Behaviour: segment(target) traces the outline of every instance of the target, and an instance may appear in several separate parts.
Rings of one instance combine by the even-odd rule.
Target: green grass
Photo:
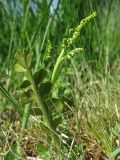
[[[53,0],[35,1],[31,0],[25,1],[12,1],[0,0],[0,7],[0,72],[0,156],[6,160],[25,159],[28,157],[39,157],[45,160],[50,160],[54,159],[63,160],[79,160],[96,159],[116,159],[119,153],[120,141],[120,89],[120,55],[119,57],[120,47],[119,38],[120,32],[120,11],[119,13],[120,2],[112,0],[73,0],[69,0],[57,1],[57,5],[53,15],[50,10]],[[84,19],[95,11],[98,15],[93,19]],[[89,23],[83,24],[89,21]]]

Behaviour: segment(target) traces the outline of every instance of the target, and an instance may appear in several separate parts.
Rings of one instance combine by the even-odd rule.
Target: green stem
[[[55,64],[54,69],[52,74],[52,78],[51,79],[52,83],[54,83],[58,75],[58,74],[61,64],[63,57],[64,53],[64,49],[63,49],[60,54]]]
[[[40,106],[41,110],[48,125],[53,132],[51,133],[53,133],[53,137],[56,144],[56,145],[60,146],[60,142],[59,138],[57,134],[54,133],[56,132],[55,129],[54,122],[53,121],[52,114],[50,113],[48,108],[43,101],[39,93],[38,88],[35,83],[31,72],[30,71],[26,63],[27,74],[31,82],[32,86],[33,92],[35,96],[39,106]]]

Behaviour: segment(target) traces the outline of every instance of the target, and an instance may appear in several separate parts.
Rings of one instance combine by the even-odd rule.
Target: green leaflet
[[[34,73],[34,78],[35,82],[37,85],[45,79],[48,73],[46,69],[42,68],[40,70]]]
[[[18,72],[24,72],[22,73],[26,72],[26,69],[19,64],[16,64],[15,66],[15,70]]]

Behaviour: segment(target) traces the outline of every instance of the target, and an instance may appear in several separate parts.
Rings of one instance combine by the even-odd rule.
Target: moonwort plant
[[[59,136],[56,131],[56,129],[61,122],[59,117],[56,118],[54,113],[56,112],[57,108],[57,102],[55,107],[51,109],[51,104],[48,99],[53,100],[52,94],[56,81],[58,78],[61,67],[62,67],[65,60],[70,58],[74,55],[84,50],[82,49],[84,48],[78,48],[72,49],[71,50],[72,46],[79,37],[81,32],[81,29],[96,16],[96,12],[93,12],[91,15],[82,20],[78,26],[74,29],[70,29],[68,33],[68,38],[64,38],[61,47],[61,52],[57,59],[52,72],[50,80],[48,80],[47,71],[44,67],[39,69],[38,71],[34,72],[32,65],[34,58],[32,53],[27,54],[25,50],[20,50],[15,54],[15,58],[17,62],[15,66],[15,70],[22,73],[24,76],[25,80],[21,83],[20,88],[20,98],[19,107],[21,104],[26,106],[25,107],[23,115],[22,128],[22,133],[25,128],[28,121],[28,117],[30,108],[31,107],[36,103],[38,107],[39,106],[41,116],[44,123],[50,130],[54,144],[59,148],[61,144],[61,140]],[[49,44],[48,53],[51,48]],[[46,58],[45,56],[44,59]]]
[[[68,38],[64,38],[63,41],[62,46],[62,50],[58,58],[54,67],[54,69],[52,75],[51,81],[54,83],[57,78],[59,72],[63,62],[64,62],[66,58],[70,58],[70,56],[72,56],[76,53],[78,53],[84,49],[82,48],[75,48],[74,50],[70,50],[71,47],[79,37],[81,32],[81,29],[89,22],[95,17],[96,17],[96,12],[93,12],[91,15],[82,20],[81,21],[79,25],[74,29],[70,29],[69,31],[69,35],[73,35],[72,36]]]

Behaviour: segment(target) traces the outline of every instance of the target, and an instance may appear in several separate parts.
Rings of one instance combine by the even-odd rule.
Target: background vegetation
[[[120,148],[120,88],[120,45],[119,41],[120,37],[120,0],[75,0],[49,0],[0,0],[0,91],[0,158],[5,160],[24,159],[39,157],[44,160],[59,159],[81,160],[90,159],[101,160],[117,158],[116,155],[119,155]],[[28,90],[24,87],[28,87],[29,81],[27,81],[21,86],[21,82],[30,78],[30,82],[33,87],[33,82],[28,74],[28,78],[20,74],[15,71],[15,64],[19,62],[23,65],[24,61],[30,52],[32,56],[30,63],[30,68],[32,75],[34,72],[41,76],[37,80],[41,82],[42,90],[41,96],[44,102],[50,106],[48,120],[52,115],[54,122],[57,126],[56,130],[48,125],[41,114],[39,98],[33,101],[27,93],[27,100],[26,95],[22,95],[21,87],[26,93]],[[80,35],[77,39],[67,51],[77,48],[83,48],[84,52],[77,53],[73,56],[70,54],[63,64],[60,65],[60,71],[53,84],[51,80],[56,61],[61,51],[63,42],[63,38],[68,38],[70,36],[69,29],[73,29],[77,27],[82,19],[90,15],[94,10],[98,15],[82,28]],[[20,57],[14,58],[16,53],[22,55],[23,51],[25,56],[20,62]],[[54,143],[57,135],[61,140],[61,146]],[[58,134],[51,133],[51,129],[57,133]],[[33,95],[37,94],[33,88]],[[51,84],[55,86],[51,90]],[[35,80],[35,85],[38,85]],[[42,67],[43,70],[39,72]],[[19,71],[21,68],[17,68]]]

